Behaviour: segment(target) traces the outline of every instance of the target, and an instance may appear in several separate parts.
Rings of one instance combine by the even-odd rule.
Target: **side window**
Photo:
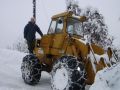
[[[48,34],[58,33],[62,32],[63,28],[63,18],[59,18],[54,20],[53,20],[50,25],[48,32]]]
[[[70,34],[73,34],[73,25],[69,25],[67,30],[68,30],[69,35]]]
[[[55,33],[59,33],[62,32],[63,28],[63,19],[58,19],[57,21],[57,25]]]
[[[52,21],[48,31],[48,34],[52,34],[55,33],[56,23],[56,21]]]
[[[67,23],[67,32],[72,35],[76,35],[83,36],[83,32],[82,23],[77,19],[72,18],[68,18]]]

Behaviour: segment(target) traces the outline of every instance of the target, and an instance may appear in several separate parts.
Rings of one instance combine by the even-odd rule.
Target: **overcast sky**
[[[15,42],[18,38],[19,37],[23,37],[23,30],[25,25],[27,24],[30,19],[32,15],[32,0],[0,0],[0,47],[5,47],[9,44],[11,44]],[[89,6],[92,7],[97,8],[100,12],[105,17],[105,21],[109,29],[109,33],[115,37],[116,39],[116,41],[115,41],[117,44],[120,43],[120,39],[119,41],[120,35],[120,20],[119,22],[120,14],[120,0],[78,0],[79,2],[80,7],[84,9],[85,8]],[[41,29],[43,33],[47,33],[47,31],[50,21],[50,17],[55,14],[65,11],[66,7],[65,0],[37,0],[37,23],[38,25]]]

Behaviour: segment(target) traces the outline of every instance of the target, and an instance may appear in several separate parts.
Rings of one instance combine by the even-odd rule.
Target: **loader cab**
[[[60,53],[58,52],[62,52],[60,50],[62,49],[65,42],[65,39],[69,36],[74,36],[78,38],[83,35],[81,25],[82,27],[82,23],[80,22],[84,21],[83,18],[81,20],[80,17],[75,17],[74,18],[73,13],[69,12],[65,12],[60,14],[55,15],[51,18],[52,20],[49,27],[48,32],[48,33],[41,38],[40,44],[38,48],[42,48],[45,55],[46,54],[55,55],[59,55]]]
[[[84,37],[83,22],[86,21],[86,17],[84,16],[79,17],[81,16],[76,16],[72,13],[70,12],[66,12],[64,13],[63,13],[56,15],[53,16],[52,19],[48,32],[48,34],[60,34],[58,33],[66,34],[71,36]]]

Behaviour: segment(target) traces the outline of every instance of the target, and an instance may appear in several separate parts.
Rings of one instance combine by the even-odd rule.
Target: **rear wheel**
[[[22,77],[25,83],[32,85],[34,85],[38,83],[40,79],[41,75],[41,64],[40,66],[38,58],[34,55],[28,55],[24,57],[23,60],[21,67]]]
[[[52,86],[53,90],[84,90],[85,88],[85,77],[86,75],[84,65],[80,62],[78,61],[76,57],[70,56],[64,56],[60,58],[60,60],[59,58],[55,64],[54,63],[53,69],[51,73],[52,74],[51,81]]]

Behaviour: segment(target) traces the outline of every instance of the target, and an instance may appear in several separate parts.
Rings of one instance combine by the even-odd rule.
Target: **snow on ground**
[[[95,78],[95,82],[94,83],[90,88],[90,90],[99,90],[97,89],[102,90],[120,90],[120,63],[117,64],[109,68],[105,68],[105,69],[98,72]]]
[[[48,73],[44,72],[42,72],[42,76],[40,81],[39,84],[35,85],[36,86],[31,86],[24,83],[23,79],[21,77],[21,70],[20,70],[22,59],[26,54],[15,51],[8,50],[4,49],[0,49],[0,90],[52,90],[51,88],[50,79],[50,75]],[[99,87],[99,90],[120,90],[120,63],[117,64],[109,68],[105,68],[105,69],[98,72],[95,79],[95,82],[91,87],[87,86],[86,90],[89,90],[89,88],[90,87],[90,89],[91,90],[98,90]]]
[[[42,76],[39,84],[35,86],[31,86],[24,83],[23,79],[21,77],[21,70],[20,70],[22,59],[25,55],[24,53],[16,52],[18,51],[13,51],[2,49],[0,49],[0,90],[51,90],[50,83],[50,75],[48,73],[44,72],[43,71]]]

